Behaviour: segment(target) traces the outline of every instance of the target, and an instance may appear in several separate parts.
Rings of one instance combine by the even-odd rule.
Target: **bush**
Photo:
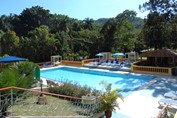
[[[82,86],[77,83],[78,82],[73,83],[72,81],[67,81],[67,80],[61,83],[63,84],[57,87],[51,87],[49,88],[49,92],[59,94],[70,96],[78,97],[80,98],[84,95],[92,94],[93,95],[97,96],[99,93],[99,91],[91,88],[92,87],[90,87],[86,85]]]

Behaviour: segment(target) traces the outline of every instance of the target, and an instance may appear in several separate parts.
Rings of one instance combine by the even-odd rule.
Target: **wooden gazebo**
[[[177,65],[177,52],[170,49],[166,49],[167,48],[163,49],[160,49],[152,51],[148,51],[141,54],[140,53],[141,61],[143,57],[147,57],[146,65],[148,66],[152,66],[165,67],[173,67]]]

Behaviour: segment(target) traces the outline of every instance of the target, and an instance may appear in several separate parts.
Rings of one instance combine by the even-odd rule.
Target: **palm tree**
[[[101,99],[102,97],[101,104],[101,110],[105,112],[105,114],[106,118],[111,118],[112,114],[112,111],[114,111],[116,106],[118,109],[119,107],[119,105],[116,100],[119,98],[123,101],[123,98],[121,94],[117,92],[121,89],[117,88],[113,90],[111,90],[111,88],[112,84],[105,81],[101,81],[103,82],[100,82],[100,84],[104,85],[105,91],[106,89],[105,93],[101,94]]]
[[[84,24],[84,28],[87,29],[92,30],[93,28],[93,24],[94,20],[93,19],[85,18],[85,20],[83,20]]]
[[[25,88],[31,88],[34,84],[37,81],[34,78],[34,64],[31,62],[21,62],[12,66],[8,66],[8,68],[3,69],[1,73],[0,74],[0,88],[4,88],[6,87],[13,86]],[[9,105],[5,99],[7,99],[8,98],[4,96],[10,92],[8,91],[1,91],[0,102],[1,100],[0,106],[4,106],[0,109],[0,114],[4,117],[8,116],[7,115],[7,111],[8,105]]]

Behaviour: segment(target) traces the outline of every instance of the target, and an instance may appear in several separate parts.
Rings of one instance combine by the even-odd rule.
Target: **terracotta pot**
[[[107,110],[106,112],[105,110],[105,114],[106,118],[111,118],[112,116],[112,111]]]

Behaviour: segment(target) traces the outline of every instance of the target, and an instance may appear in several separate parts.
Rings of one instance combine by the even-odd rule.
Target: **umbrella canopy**
[[[104,55],[100,53],[99,53],[94,56],[99,56],[99,57]]]
[[[115,53],[113,54],[111,55],[113,56],[126,56],[122,53]]]
[[[100,61],[100,57],[104,55],[100,53],[99,53],[94,56],[98,56],[99,58]]]
[[[4,63],[13,62],[26,61],[27,59],[14,56],[5,56],[7,57],[0,58],[0,63]]]
[[[38,65],[35,67],[35,74],[36,80],[40,81],[40,69]]]

